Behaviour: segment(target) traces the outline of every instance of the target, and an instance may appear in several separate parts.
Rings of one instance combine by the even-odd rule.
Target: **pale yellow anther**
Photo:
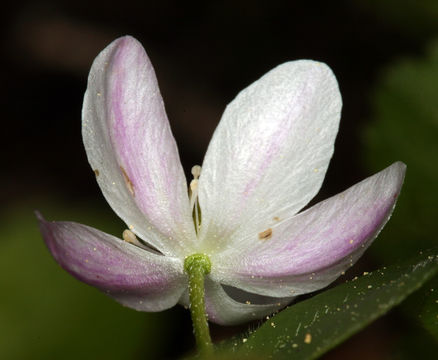
[[[198,181],[201,171],[201,166],[197,165],[196,165],[192,167],[191,172],[194,178],[190,183],[190,194],[191,206],[192,210],[196,202],[198,193]]]
[[[139,246],[141,246],[141,244],[134,234],[131,230],[126,229],[125,231],[124,229],[122,236],[123,240],[129,243]]]
[[[200,225],[199,211],[198,196],[198,180],[201,173],[201,166],[197,165],[196,165],[192,167],[191,172],[193,176],[193,180],[191,181],[189,186],[190,190],[190,209],[194,209],[195,219],[195,226],[196,232],[198,232]]]
[[[196,165],[192,167],[191,172],[195,180],[198,179],[201,173],[201,168],[202,170],[201,166],[197,165]]]

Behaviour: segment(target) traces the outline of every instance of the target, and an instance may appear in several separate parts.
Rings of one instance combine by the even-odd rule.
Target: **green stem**
[[[194,254],[185,258],[184,269],[188,275],[189,287],[190,309],[196,343],[200,354],[203,357],[207,357],[213,353],[213,347],[210,335],[205,308],[205,300],[204,279],[211,269],[211,262],[207,255],[203,254]]]

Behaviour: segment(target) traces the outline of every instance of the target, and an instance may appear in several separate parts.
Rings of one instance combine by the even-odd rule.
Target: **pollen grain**
[[[134,196],[135,196],[134,187],[132,182],[128,176],[125,170],[121,165],[120,168],[127,187],[130,193]]]
[[[269,228],[268,229],[264,231],[259,233],[258,236],[259,239],[265,241],[265,240],[269,240],[272,236],[272,230],[273,229]]]

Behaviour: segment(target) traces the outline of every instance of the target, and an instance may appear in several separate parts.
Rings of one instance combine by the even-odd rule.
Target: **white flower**
[[[325,287],[356,261],[377,235],[390,216],[403,182],[405,165],[398,162],[341,193],[304,211],[299,212],[319,191],[332,154],[341,112],[341,98],[335,76],[325,64],[308,60],[288,62],[275,68],[244,90],[228,105],[211,141],[202,166],[194,168],[190,196],[175,142],[171,132],[153,68],[142,46],[132,36],[114,40],[96,59],[91,69],[83,109],[83,138],[88,158],[102,192],[112,208],[128,226],[122,240],[84,225],[68,222],[47,222],[39,215],[41,228],[46,242],[55,259],[68,271],[79,279],[100,289],[126,306],[143,311],[160,311],[181,303],[187,305],[187,276],[183,270],[184,257],[198,253],[207,254],[211,261],[211,272],[205,278],[206,309],[210,320],[222,324],[236,324],[266,315],[290,302],[293,297]]]

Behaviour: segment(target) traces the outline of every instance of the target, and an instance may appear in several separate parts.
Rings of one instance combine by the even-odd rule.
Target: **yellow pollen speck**
[[[260,240],[269,240],[272,236],[272,229],[270,228],[264,231],[259,233],[258,236]]]
[[[244,343],[246,343],[248,339],[247,338],[243,338],[242,341]]]
[[[248,300],[244,302],[246,303],[245,304],[251,305],[250,304],[252,303]]]
[[[372,285],[368,285],[368,289],[371,289],[372,287]]]
[[[99,96],[103,95],[99,92],[98,91],[96,95]]]
[[[84,261],[87,263],[90,261],[87,259]]]
[[[270,322],[272,323],[270,325],[275,328],[276,327],[274,322]]]
[[[369,274],[369,272],[364,272],[363,275],[365,276]]]
[[[95,246],[93,249],[93,251],[96,251],[97,250]]]
[[[352,239],[348,242],[351,244],[353,244],[354,240]]]
[[[310,344],[312,340],[312,337],[310,333],[307,333],[305,336],[304,341],[306,344]]]
[[[276,216],[272,218],[274,219],[272,220],[276,221],[280,221],[280,218],[277,216]]]
[[[94,172],[96,177],[100,176],[98,175],[100,174],[98,169],[95,169]]]

